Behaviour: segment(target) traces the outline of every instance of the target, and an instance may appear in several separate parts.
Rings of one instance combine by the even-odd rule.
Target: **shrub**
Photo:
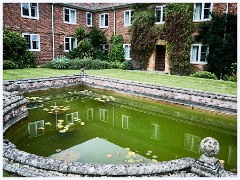
[[[109,53],[109,61],[114,62],[123,62],[124,58],[124,53],[123,44],[124,40],[122,35],[112,35],[110,40],[112,47]]]
[[[223,78],[223,80],[228,81],[238,82],[237,81],[237,76],[235,75],[225,75]]]
[[[3,69],[17,69],[18,67],[17,66],[13,61],[9,60],[4,60],[3,63]]]
[[[205,79],[215,79],[216,81],[217,78],[215,74],[207,71],[200,71],[198,72],[197,72],[193,74],[190,75],[190,77],[207,78]]]
[[[115,62],[111,62],[112,65],[114,69],[121,69],[121,67],[122,63],[118,61],[113,61]]]
[[[36,58],[34,53],[29,51],[28,50],[27,42],[25,38],[23,37],[18,33],[10,31],[6,29],[4,29],[3,32],[3,60],[9,60],[13,62],[16,66],[18,68],[23,68],[36,67],[36,63],[35,62]]]
[[[59,56],[61,57],[58,57],[52,60],[51,62],[52,68],[57,69],[67,69],[69,65],[69,59],[64,56]]]
[[[78,59],[70,60],[69,63],[69,67],[67,68],[72,69],[82,69],[80,68],[89,69],[111,69],[112,67],[111,63],[105,61],[97,60],[93,60],[90,58],[86,58],[84,59]]]
[[[50,61],[46,63],[41,66],[41,68],[53,68],[52,63],[52,61]]]
[[[124,61],[121,65],[121,69],[126,70],[133,70],[133,68],[132,61]]]

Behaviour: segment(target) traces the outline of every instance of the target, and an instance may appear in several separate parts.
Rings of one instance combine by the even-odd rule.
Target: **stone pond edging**
[[[3,130],[4,132],[12,125],[28,115],[26,104],[26,99],[24,99],[20,93],[25,92],[70,86],[73,85],[85,84],[94,87],[115,90],[115,91],[128,93],[136,95],[142,94],[144,96],[154,98],[162,98],[168,100],[167,96],[170,95],[170,102],[175,98],[177,102],[181,97],[178,93],[183,93],[188,94],[188,98],[196,99],[198,94],[207,99],[212,98],[215,103],[219,103],[219,108],[232,108],[234,113],[234,111],[236,100],[236,96],[230,96],[214,94],[206,94],[201,92],[193,91],[177,88],[171,88],[163,86],[153,85],[121,80],[91,76],[74,75],[72,76],[67,76],[55,77],[9,81],[3,81]],[[8,171],[16,173],[22,176],[29,176],[33,177],[42,176],[111,176],[136,176],[153,175],[179,171],[190,168],[196,159],[190,158],[189,157],[170,161],[156,163],[138,164],[89,164],[74,162],[61,161],[46,157],[42,157],[19,150],[10,142],[4,138],[3,143],[3,168]],[[235,174],[226,171],[221,176],[236,176]],[[223,101],[227,101],[227,107],[223,106]],[[180,102],[187,101],[185,97]],[[211,104],[211,101],[207,101],[207,102]]]

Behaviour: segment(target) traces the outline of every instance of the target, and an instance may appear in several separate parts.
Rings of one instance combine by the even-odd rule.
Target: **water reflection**
[[[130,148],[130,150],[148,159],[154,159],[160,161],[169,160],[184,157],[189,157],[198,158],[200,154],[199,146],[201,139],[207,136],[211,136],[219,141],[221,148],[218,159],[224,159],[226,163],[225,167],[230,168],[236,167],[237,163],[236,134],[236,126],[227,126],[224,124],[219,126],[219,122],[217,118],[223,118],[220,116],[214,119],[212,115],[200,115],[191,110],[179,110],[174,107],[165,107],[165,105],[159,104],[136,102],[132,100],[99,94],[95,92],[84,90],[85,91],[75,89],[71,91],[59,92],[60,96],[55,92],[47,91],[41,94],[43,99],[48,96],[48,99],[43,101],[44,106],[29,110],[29,121],[28,130],[29,136],[34,137],[41,136],[41,138],[36,138],[35,142],[27,141],[25,137],[26,133],[19,130],[15,135],[19,137],[14,143],[22,149],[37,154],[47,156],[54,154],[58,149],[66,150],[74,146],[81,144],[97,137],[101,138],[122,148]],[[61,105],[52,114],[50,107],[55,102]],[[54,128],[48,128],[40,132],[38,128],[44,127],[44,120]],[[92,163],[102,161],[101,158],[96,157],[91,159]],[[41,124],[33,121],[36,117],[43,120]],[[65,107],[68,109],[62,113],[56,112]],[[13,136],[14,132],[7,134],[13,137],[12,140],[16,140]],[[205,122],[215,122],[206,125]],[[101,147],[97,148],[93,148],[94,150],[104,148]],[[23,145],[28,143],[29,146]],[[67,156],[66,152],[63,156]],[[80,126],[86,124],[85,126]]]

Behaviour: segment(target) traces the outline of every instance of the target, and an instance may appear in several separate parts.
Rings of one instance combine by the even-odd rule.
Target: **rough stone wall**
[[[157,163],[131,164],[90,164],[74,162],[61,161],[51,158],[39,156],[18,150],[11,142],[4,138],[3,141],[3,169],[23,176],[32,177],[41,177],[46,176],[50,177],[61,176],[73,177],[92,176],[143,176],[181,176],[186,177],[198,175],[190,173],[185,173],[184,170],[191,168],[195,160],[192,158],[185,158]],[[190,97],[199,96],[209,98],[215,102],[221,100],[232,102],[236,105],[236,97],[216,94],[210,94],[202,92],[191,91],[179,88],[170,88],[162,86],[152,85],[139,83],[128,81],[122,81],[114,79],[89,76],[76,75],[72,76],[55,77],[35,79],[29,79],[13,81],[4,81],[3,86],[4,95],[3,98],[3,129],[4,131],[12,125],[23,118],[27,115],[26,101],[19,92],[40,90],[80,84],[84,83],[85,84],[100,88],[111,89],[122,92],[156,98],[160,98],[164,97],[168,101],[176,100],[184,97],[184,94],[190,95]],[[237,176],[234,174],[224,170],[220,176]],[[163,96],[165,91],[165,95],[170,96],[169,99]],[[166,175],[166,173],[170,173],[174,171],[173,175]]]

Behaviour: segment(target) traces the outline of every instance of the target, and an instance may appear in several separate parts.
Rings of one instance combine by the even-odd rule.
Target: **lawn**
[[[104,70],[86,70],[86,74],[92,75],[108,77],[122,79],[135,81],[149,83],[154,84],[158,84],[173,87],[178,87],[204,91],[220,93],[227,94],[237,95],[237,83],[235,82],[224,81],[207,79],[188,77],[189,76],[179,76],[164,74],[158,72],[142,71],[136,71],[112,69],[108,69]],[[81,70],[62,70],[42,68],[33,68],[31,69],[23,69],[7,70],[3,70],[3,79],[6,80],[24,79],[29,78],[46,77],[53,76],[68,75],[79,74]]]

